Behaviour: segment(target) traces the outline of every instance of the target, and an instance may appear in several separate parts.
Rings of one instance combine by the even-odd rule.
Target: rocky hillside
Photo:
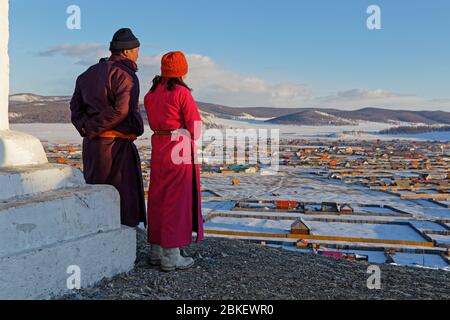
[[[371,290],[367,288],[368,264],[359,262],[351,262],[318,256],[313,254],[304,254],[266,247],[238,240],[208,239],[186,250],[188,254],[193,256],[197,262],[195,267],[187,271],[168,273],[161,272],[158,267],[148,265],[149,247],[145,240],[145,234],[139,234],[138,239],[138,256],[135,269],[127,274],[120,275],[111,280],[105,280],[96,286],[63,298],[65,299],[98,300],[128,299],[137,300],[257,300],[295,300],[336,299],[340,300],[383,299],[437,299],[448,300],[450,296],[450,272],[385,265],[381,265],[381,290]]]

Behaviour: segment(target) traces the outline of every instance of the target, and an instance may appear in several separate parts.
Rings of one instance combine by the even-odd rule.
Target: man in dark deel
[[[101,59],[99,63],[91,67],[77,78],[75,91],[70,104],[72,122],[83,138],[83,154],[84,176],[88,184],[106,184],[114,186],[119,192],[121,197],[121,218],[122,224],[132,227],[136,227],[142,222],[146,225],[146,212],[140,158],[134,141],[144,133],[143,120],[139,110],[139,98],[140,92],[139,81],[136,75],[140,43],[130,29],[124,28],[116,32],[110,45],[111,54],[110,58]]]

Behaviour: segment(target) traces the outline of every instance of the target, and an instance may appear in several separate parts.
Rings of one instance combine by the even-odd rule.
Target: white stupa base
[[[48,163],[48,161],[43,147],[41,143],[37,138],[27,134],[19,132],[7,130],[0,130],[0,168],[9,167],[28,165],[35,165]]]
[[[101,280],[132,269],[136,258],[136,231],[132,228],[121,226],[120,217],[120,196],[116,189],[110,186],[86,185],[80,170],[71,167],[46,163],[39,165],[0,168],[0,300],[9,299],[48,299],[70,293],[73,288],[67,285],[67,281],[71,276],[69,267],[74,266],[79,267],[81,288],[90,286]]]
[[[47,246],[14,255],[0,257],[0,268],[2,272],[0,283],[0,300],[43,300],[60,297],[71,292],[68,288],[67,283],[72,272],[70,266],[79,266],[81,284],[82,288],[92,286],[104,278],[109,278],[121,273],[129,271],[134,265],[136,246],[135,229],[124,227],[114,230],[91,234],[85,237],[60,242]]]

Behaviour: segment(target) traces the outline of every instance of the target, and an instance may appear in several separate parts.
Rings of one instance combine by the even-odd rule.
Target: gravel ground
[[[167,273],[161,272],[158,267],[152,267],[147,263],[149,248],[143,235],[138,235],[138,255],[135,269],[130,272],[102,282],[95,287],[79,291],[62,299],[103,300],[117,299],[136,300],[242,300],[338,299],[342,300],[375,299],[450,299],[450,272],[385,265],[381,266],[381,290],[370,290],[366,287],[368,263],[350,262],[308,254],[285,251],[236,240],[208,239],[187,249],[186,253],[195,257],[197,261],[196,267],[187,271]]]

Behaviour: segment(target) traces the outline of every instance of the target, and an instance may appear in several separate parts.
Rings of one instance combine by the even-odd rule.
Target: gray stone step
[[[70,293],[66,282],[74,273],[68,273],[69,266],[79,266],[82,289],[88,287],[105,278],[110,278],[117,274],[130,271],[133,267],[136,257],[136,236],[134,228],[122,227],[116,230],[88,235],[88,236],[67,241],[63,241],[13,256],[0,257],[0,300],[12,300],[47,299]]]
[[[28,197],[0,203],[0,257],[9,256],[64,241],[68,241],[96,233],[120,229],[120,196],[116,189],[110,186],[102,186],[84,185],[83,187],[62,189],[38,194]]]
[[[79,187],[85,184],[83,176],[80,170],[69,166],[50,164],[43,164],[45,165],[33,166],[28,166],[9,168],[0,168],[0,201],[7,200],[13,198],[19,198],[30,195],[57,189],[75,187]]]

